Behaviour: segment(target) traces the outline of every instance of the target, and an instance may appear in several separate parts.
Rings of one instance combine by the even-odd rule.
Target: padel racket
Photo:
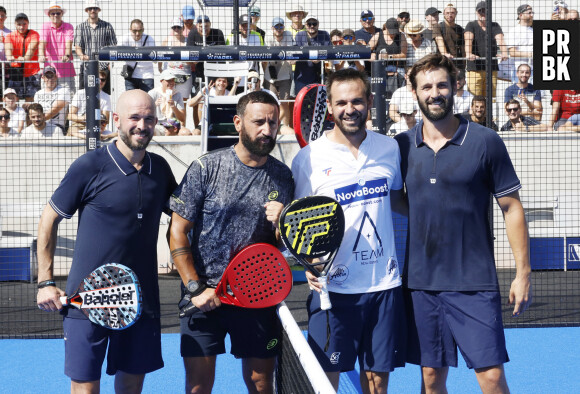
[[[293,279],[291,271],[284,257],[276,247],[265,243],[256,243],[245,248],[236,255],[227,266],[215,290],[216,294],[222,303],[245,308],[264,308],[277,305],[286,298],[292,289]],[[190,302],[180,310],[179,317],[190,316],[197,308]]]
[[[321,294],[321,309],[326,310],[331,308],[331,303],[328,295],[327,284],[327,274],[338,251],[345,231],[345,221],[343,211],[339,203],[330,197],[322,196],[310,196],[295,201],[285,207],[280,217],[279,224],[282,239],[285,245],[299,263],[315,275],[323,286]]]
[[[100,266],[83,279],[76,292],[71,296],[60,297],[60,301],[63,305],[79,309],[94,323],[103,327],[115,330],[123,330],[134,324],[141,315],[142,297],[140,284],[134,272],[129,268],[121,264],[111,263]]]
[[[332,115],[328,112],[326,100],[327,94],[325,85],[319,84],[310,84],[300,90],[295,101],[293,117],[295,134],[300,147],[304,147],[321,136],[325,130],[333,129],[334,125]]]

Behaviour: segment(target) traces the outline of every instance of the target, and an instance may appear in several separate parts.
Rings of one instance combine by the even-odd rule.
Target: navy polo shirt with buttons
[[[457,115],[461,122],[455,134],[436,154],[423,140],[422,121],[412,129],[395,137],[399,144],[401,155],[401,170],[409,200],[409,220],[407,250],[404,274],[405,285],[411,289],[434,291],[499,291],[493,251],[493,242],[488,215],[491,195],[498,198],[519,190],[521,186],[503,141],[494,131]]]
[[[83,155],[73,163],[48,203],[61,217],[70,219],[78,209],[78,227],[72,264],[68,278],[66,289],[67,296],[74,294],[82,279],[99,266],[106,263],[120,263],[134,270],[140,282],[143,295],[143,316],[160,317],[159,294],[157,272],[157,240],[161,213],[168,207],[168,200],[176,185],[175,179],[167,162],[160,156],[147,152],[144,158],[142,168],[138,171],[121,153],[114,143]],[[64,313],[73,318],[85,318],[81,312],[73,308],[65,308]]]

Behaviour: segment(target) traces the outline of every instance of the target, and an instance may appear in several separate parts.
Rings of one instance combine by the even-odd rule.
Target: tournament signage
[[[370,59],[371,50],[363,46],[353,45],[354,46],[324,47],[298,47],[294,46],[280,47],[239,46],[181,47],[123,47],[119,46],[102,48],[99,53],[99,61],[133,61],[137,60],[146,61],[254,61],[312,60]]]
[[[533,59],[534,77],[533,84],[535,89],[554,90],[580,90],[580,21],[560,21],[542,20],[533,22],[533,38],[534,42]]]

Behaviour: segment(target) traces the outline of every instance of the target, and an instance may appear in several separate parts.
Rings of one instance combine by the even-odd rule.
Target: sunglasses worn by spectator
[[[309,22],[308,21],[307,26],[311,27],[315,27],[318,26],[318,22]]]
[[[507,108],[507,111],[510,112],[516,112],[520,110],[520,108],[519,107],[513,108],[513,107],[511,108]]]
[[[354,39],[354,36],[350,35],[347,35],[343,37],[345,40],[350,40]]]
[[[373,17],[364,17],[360,19],[363,20],[361,21],[368,22],[373,20]]]
[[[5,115],[0,115],[0,120],[8,120],[10,119],[10,115],[8,114],[3,114]]]
[[[62,14],[62,12],[52,12],[51,11],[50,16],[61,16]]]
[[[100,9],[97,7],[89,7],[86,9],[90,12],[93,11],[97,11]]]
[[[138,30],[131,30],[131,32],[135,34],[140,33],[144,31],[144,29],[140,29]]]
[[[277,25],[275,25],[274,28],[278,30],[283,30],[285,26],[281,24]]]
[[[260,17],[260,13],[255,12],[251,12],[250,15],[252,17]]]
[[[336,45],[343,45],[343,41],[341,40],[336,40],[331,42],[333,43],[331,44]]]

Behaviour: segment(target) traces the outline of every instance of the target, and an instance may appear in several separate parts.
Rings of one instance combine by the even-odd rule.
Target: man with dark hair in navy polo
[[[168,200],[177,183],[167,162],[160,156],[145,151],[152,137],[157,121],[154,102],[147,93],[137,89],[124,92],[120,97],[113,118],[121,138],[108,145],[83,155],[73,163],[43,211],[38,230],[38,308],[47,311],[62,310],[65,345],[65,374],[71,378],[71,392],[95,392],[99,391],[102,365],[107,352],[107,374],[115,376],[115,388],[117,392],[141,392],[145,374],[163,367],[160,336],[160,307],[157,268],[157,239],[161,213],[168,208]],[[143,297],[143,312],[138,321],[128,329],[121,331],[112,331],[90,322],[80,310],[63,307],[58,297],[73,294],[82,279],[98,267],[106,263],[120,263],[132,269],[140,280]],[[53,279],[53,264],[59,224],[63,218],[70,218],[78,211],[78,229],[73,259],[65,292],[57,287]]]
[[[430,54],[416,63],[409,74],[413,94],[423,115],[423,120],[410,130],[395,136],[401,151],[401,170],[407,193],[409,220],[407,251],[403,275],[409,310],[409,336],[408,361],[422,366],[422,392],[445,392],[449,366],[457,367],[457,346],[461,350],[468,367],[474,369],[482,392],[509,393],[503,365],[508,360],[502,321],[501,302],[493,251],[493,238],[488,217],[491,194],[495,197],[504,215],[506,231],[515,260],[516,276],[510,288],[509,302],[514,303],[513,316],[519,315],[530,305],[532,296],[530,278],[531,271],[528,252],[529,241],[524,213],[518,192],[521,186],[503,142],[496,132],[453,113],[453,100],[456,88],[456,69],[451,60],[440,54]],[[396,211],[405,211],[400,201],[393,201]]]

